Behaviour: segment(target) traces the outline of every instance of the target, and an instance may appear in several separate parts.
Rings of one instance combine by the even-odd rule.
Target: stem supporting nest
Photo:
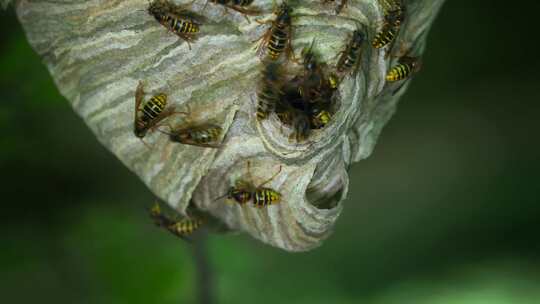
[[[192,244],[192,252],[195,265],[196,275],[196,303],[203,304],[211,304],[215,303],[214,298],[214,279],[210,261],[208,256],[207,243],[208,236],[206,232],[201,231],[201,233],[197,235]]]

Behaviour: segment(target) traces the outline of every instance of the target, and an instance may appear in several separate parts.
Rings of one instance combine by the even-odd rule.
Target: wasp
[[[317,60],[316,56],[313,50],[314,40],[313,40],[309,48],[304,48],[302,51],[304,74],[299,81],[299,85],[298,88],[300,96],[307,102],[312,102],[316,97],[321,95],[324,83],[324,75],[323,70],[321,64]]]
[[[267,64],[265,64],[259,89],[257,93],[257,111],[256,113],[257,119],[262,120],[267,118],[269,114],[275,110],[276,105],[279,101],[281,97],[282,93],[281,89],[283,81],[282,76],[282,72],[279,64],[271,62]]]
[[[404,56],[398,59],[398,64],[389,70],[386,75],[386,82],[395,82],[403,80],[408,79],[414,74],[421,70],[421,61],[418,57]],[[406,83],[404,81],[395,91],[394,89],[393,95]]]
[[[298,86],[298,92],[304,102],[304,106],[299,107],[304,109],[312,104],[320,102],[329,102],[338,86],[340,80],[336,74],[330,73],[327,77],[325,72],[326,68],[326,64],[318,62],[314,53],[312,50],[313,42],[309,48],[303,50],[302,55],[303,55],[304,75],[297,80]]]
[[[204,219],[200,218],[187,218],[180,220],[174,220],[169,217],[162,212],[159,203],[155,202],[155,204],[151,207],[150,211],[150,215],[154,221],[157,226],[164,228],[174,235],[183,239],[191,235],[204,224]]]
[[[169,135],[171,141],[191,145],[203,147],[218,148],[220,147],[219,140],[224,130],[219,126],[213,123],[209,122],[200,123],[192,122],[190,118],[190,109],[188,104],[187,112],[174,112],[177,114],[182,114],[188,116],[186,123],[179,124],[173,127],[169,124],[167,125],[170,131],[168,132],[162,130],[158,130],[165,134]]]
[[[257,49],[257,55],[262,56],[266,48],[268,56],[271,60],[277,60],[284,51],[288,58],[294,58],[291,43],[292,34],[291,17],[292,8],[284,1],[275,12],[276,16],[275,20],[263,22],[256,20],[258,23],[262,24],[271,23],[270,27],[266,32],[259,40],[262,40]]]
[[[362,53],[362,46],[365,39],[364,34],[358,29],[354,31],[351,39],[347,45],[345,50],[341,52],[341,55],[338,61],[337,66],[337,71],[341,73],[351,70],[352,69],[355,73],[358,68],[360,64],[360,60]]]
[[[218,142],[223,130],[220,126],[210,123],[197,124],[193,124],[189,123],[189,124],[177,126],[176,128],[169,128],[172,130],[169,132],[160,131],[170,136],[170,140],[174,142],[191,145],[203,147],[215,148],[219,148],[221,146]]]
[[[322,109],[316,106],[312,108],[312,116],[311,123],[313,128],[318,129],[323,128],[330,122],[332,118],[332,114],[327,110],[326,109]]]
[[[201,17],[197,16],[191,12],[179,6],[172,4],[165,0],[155,0],[148,6],[148,12],[161,24],[166,28],[187,42],[190,50],[191,48],[190,42],[192,42],[196,39],[196,35],[200,30],[200,24]]]
[[[234,186],[230,187],[226,194],[215,200],[217,200],[223,197],[227,197],[227,199],[233,200],[240,205],[245,205],[251,201],[255,206],[260,208],[269,206],[270,205],[278,204],[281,200],[281,194],[278,192],[270,188],[262,187],[274,179],[281,171],[281,165],[278,171],[271,177],[257,186],[253,185],[252,182],[240,179],[236,181]],[[247,170],[249,179],[252,180],[250,169],[250,163],[248,160],[247,165]]]
[[[229,7],[229,9],[232,9],[240,13],[245,17],[248,22],[250,22],[250,21],[247,16],[250,15],[259,15],[262,13],[257,9],[251,8],[247,8],[255,1],[253,0],[207,0],[207,4],[209,2],[216,4],[223,5],[226,11]]]
[[[405,7],[400,0],[395,0],[391,2],[394,4],[392,8],[385,13],[382,29],[378,32],[372,42],[372,46],[377,49],[379,49],[389,44],[393,41],[399,30],[405,18]]]
[[[167,95],[163,93],[156,94],[144,103],[143,100],[145,93],[143,87],[143,83],[140,81],[136,90],[135,99],[134,131],[135,136],[141,139],[145,136],[148,131],[154,129],[159,122],[171,115],[174,114],[173,109],[165,109],[167,105]]]

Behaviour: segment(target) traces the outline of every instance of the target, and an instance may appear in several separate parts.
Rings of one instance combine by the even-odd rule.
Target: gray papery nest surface
[[[396,85],[385,85],[385,74],[398,60],[392,56],[385,57],[387,49],[378,50],[371,48],[370,43],[382,24],[385,0],[351,0],[338,16],[334,11],[335,5],[321,1],[292,1],[294,37],[292,45],[297,55],[316,38],[314,48],[324,63],[333,68],[355,29],[361,28],[368,38],[357,75],[346,77],[339,87],[339,107],[330,124],[324,128],[312,131],[308,141],[299,143],[289,141],[287,128],[274,116],[262,121],[255,120],[256,92],[262,65],[260,58],[256,56],[253,42],[263,34],[267,26],[258,24],[254,19],[273,20],[273,3],[269,0],[255,0],[253,6],[263,10],[263,15],[250,18],[250,23],[240,14],[231,10],[226,14],[220,6],[209,4],[202,10],[206,0],[197,0],[190,8],[207,18],[198,38],[189,49],[187,43],[160,25],[147,11],[148,0],[67,0],[63,1],[19,0],[13,3],[30,43],[46,64],[57,86],[101,142],[143,181],[153,193],[181,214],[185,214],[190,201],[197,209],[212,215],[233,231],[243,231],[268,244],[290,251],[306,251],[319,245],[328,236],[340,213],[348,190],[348,169],[351,164],[369,156],[383,127],[396,109],[397,102],[404,89],[393,95]],[[195,120],[211,120],[221,125],[225,134],[220,149],[204,148],[170,142],[167,136],[158,132],[149,133],[144,139],[153,149],[148,149],[133,133],[134,93],[139,81],[144,81],[146,93],[166,92],[170,104],[180,111],[189,107]],[[405,0],[407,10],[406,19],[394,44],[393,53],[402,45],[418,58],[422,54],[428,30],[444,0]],[[216,198],[223,195],[236,179],[246,176],[246,161],[251,163],[252,183],[257,184],[267,179],[282,167],[281,173],[267,185],[282,194],[281,203],[264,208],[227,203]],[[177,4],[186,4],[192,1],[171,1]]]

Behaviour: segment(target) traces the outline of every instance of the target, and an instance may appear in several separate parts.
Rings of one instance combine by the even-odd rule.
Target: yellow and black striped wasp
[[[409,79],[416,73],[420,71],[422,64],[420,58],[406,55],[398,58],[398,64],[390,68],[386,75],[386,82],[392,82],[403,81],[400,86],[393,91],[392,95],[394,95],[406,82]]]
[[[252,177],[250,169],[251,164],[248,160],[247,165],[247,170],[248,180],[240,179],[236,181],[234,186],[230,187],[226,194],[216,199],[218,200],[224,197],[228,199],[233,200],[240,205],[245,205],[250,202],[255,206],[261,208],[280,203],[282,194],[270,188],[262,187],[272,181],[281,171],[281,165],[278,171],[271,177],[257,186],[253,185],[252,181]]]
[[[266,119],[275,109],[283,93],[282,90],[282,86],[284,81],[280,64],[273,62],[264,63],[262,74],[257,93],[257,108],[256,115],[258,120]]]
[[[138,84],[135,95],[134,134],[142,140],[149,130],[154,130],[159,122],[175,113],[172,108],[166,108],[167,104],[167,95],[163,93],[158,93],[145,102],[143,102],[144,96],[145,94],[142,81]]]
[[[323,70],[323,64],[317,61],[317,57],[313,49],[314,44],[316,40],[312,40],[311,46],[305,48],[302,50],[303,66],[303,75],[299,79],[298,92],[305,102],[310,103],[314,102],[322,93],[324,89],[325,83],[325,78]]]
[[[338,61],[336,68],[339,73],[345,73],[351,71],[355,74],[361,62],[362,49],[365,38],[365,36],[360,29],[356,29],[353,33],[351,38],[344,51],[341,52],[341,55]]]
[[[372,42],[372,46],[377,49],[379,49],[393,42],[398,33],[401,26],[405,19],[405,7],[401,0],[390,0],[390,8],[386,9],[386,10],[383,22],[382,29],[377,33]]]
[[[219,140],[223,131],[221,127],[215,124],[211,123],[191,124],[178,125],[174,128],[171,128],[171,132],[160,131],[170,136],[171,141],[189,145],[212,148],[219,148],[220,146]]]
[[[292,32],[292,20],[291,16],[292,8],[284,1],[275,12],[276,16],[275,20],[267,21],[263,22],[256,20],[259,24],[265,24],[270,23],[270,27],[263,36],[257,40],[261,40],[261,41],[257,48],[257,53],[261,58],[266,53],[271,60],[277,60],[284,51],[288,58],[294,58],[294,54],[291,42],[293,33]]]
[[[185,218],[180,220],[173,219],[163,213],[160,206],[156,201],[149,211],[150,215],[156,225],[165,229],[174,235],[185,240],[189,241],[188,237],[190,236],[204,224],[204,219],[200,217]]]
[[[169,135],[171,141],[194,146],[213,148],[219,148],[220,144],[219,141],[224,130],[217,124],[209,122],[193,122],[190,118],[190,109],[188,105],[187,110],[189,112],[174,112],[178,114],[182,114],[187,115],[186,122],[175,125],[174,127],[168,124],[169,131],[158,130],[163,133]]]
[[[166,0],[153,0],[148,7],[148,12],[161,24],[166,28],[187,42],[190,50],[191,48],[190,43],[196,39],[196,35],[199,34],[202,17],[198,16],[182,7],[173,4]]]
[[[249,6],[255,1],[253,0],[207,0],[205,7],[208,2],[224,6],[225,10],[230,9],[234,10],[242,14],[249,23],[250,21],[247,16],[254,16],[262,14],[260,10]]]

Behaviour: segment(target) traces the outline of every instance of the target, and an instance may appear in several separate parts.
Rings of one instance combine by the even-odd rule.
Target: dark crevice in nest
[[[301,68],[295,67],[291,64],[282,64],[278,62],[264,62],[264,67],[261,79],[258,96],[258,116],[259,120],[267,118],[272,111],[276,114],[281,124],[280,129],[285,126],[293,130],[289,135],[289,141],[299,143],[307,141],[314,130],[324,129],[332,120],[339,107],[339,100],[338,87],[340,80],[336,74],[324,63],[318,61],[312,49],[313,43],[309,48],[305,48],[302,53],[303,58]]]
[[[308,188],[306,192],[306,200],[312,205],[318,209],[332,209],[336,207],[340,201],[343,195],[344,188],[342,187],[336,192],[330,195],[323,191],[317,191],[316,188]]]

